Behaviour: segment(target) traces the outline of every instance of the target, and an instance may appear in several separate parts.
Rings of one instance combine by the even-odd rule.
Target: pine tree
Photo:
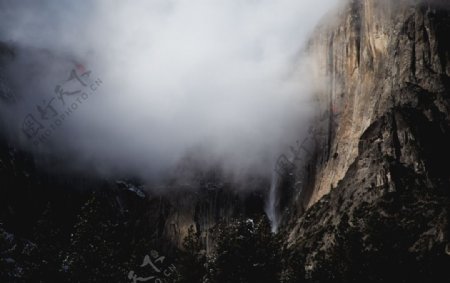
[[[218,226],[217,250],[211,260],[209,277],[212,282],[222,283],[223,282],[241,282],[245,283],[258,282],[278,282],[281,269],[281,244],[280,237],[272,233],[267,219],[263,218],[255,223],[251,220],[236,220],[225,225]]]
[[[193,228],[195,227],[191,225],[188,230],[188,234],[184,240],[183,245],[183,249],[180,253],[178,262],[180,276],[177,281],[181,283],[202,282],[203,278],[206,273],[206,252],[204,249],[200,233]]]
[[[120,278],[126,278],[127,271],[124,268],[124,257],[120,256],[121,236],[119,225],[110,214],[107,208],[108,206],[100,200],[101,199],[94,194],[85,204],[82,208],[77,223],[74,227],[74,231],[70,239],[70,246],[62,261],[62,270],[67,276],[68,282],[115,282]]]

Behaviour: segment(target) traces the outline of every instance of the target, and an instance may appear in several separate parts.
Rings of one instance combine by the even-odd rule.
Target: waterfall
[[[271,223],[271,229],[273,233],[277,233],[278,231],[279,222],[278,203],[278,196],[277,192],[278,184],[278,174],[275,172],[272,173],[271,184],[267,202],[266,203],[265,211]]]

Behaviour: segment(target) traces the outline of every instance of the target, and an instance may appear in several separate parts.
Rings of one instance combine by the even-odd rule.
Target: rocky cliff
[[[313,144],[313,150],[305,149],[305,157],[289,172],[282,172],[278,180],[279,206],[282,210],[279,236],[286,243],[280,254],[281,265],[271,270],[264,256],[278,254],[277,245],[268,245],[271,236],[262,233],[263,242],[253,235],[248,239],[239,232],[241,228],[248,234],[256,233],[252,219],[263,215],[263,193],[269,188],[265,180],[257,180],[244,185],[250,188],[246,194],[238,193],[239,184],[226,182],[212,170],[198,173],[190,162],[187,166],[196,177],[187,182],[175,173],[173,181],[164,185],[165,194],[157,194],[158,189],[146,190],[134,181],[101,180],[91,176],[53,174],[41,169],[30,154],[16,149],[6,136],[0,139],[0,280],[7,282],[52,282],[56,279],[73,282],[112,282],[126,278],[128,271],[140,265],[145,254],[156,247],[172,260],[178,257],[184,239],[192,224],[197,232],[189,238],[194,249],[193,257],[187,259],[198,265],[187,264],[187,274],[197,267],[199,273],[195,280],[180,282],[200,282],[207,272],[220,270],[220,265],[230,268],[224,274],[244,273],[253,274],[269,270],[282,282],[445,282],[450,261],[449,219],[450,201],[450,173],[447,163],[450,158],[450,6],[446,1],[427,1],[351,0],[342,5],[337,15],[329,17],[314,33],[306,50],[314,62],[317,87],[318,117],[310,131],[309,144]],[[223,240],[230,245],[224,247],[214,270],[214,257],[206,260],[205,254],[211,255],[210,229],[222,221],[224,231],[235,232],[234,238],[224,233]],[[0,98],[3,103],[12,103],[15,97],[0,69]],[[0,45],[0,64],[15,57],[10,48]],[[237,217],[242,225],[227,225],[227,221]],[[241,263],[249,259],[256,261],[248,262],[247,270],[242,270]],[[240,251],[247,246],[252,249],[244,256]]]
[[[335,20],[326,22],[318,28],[308,48],[318,65],[318,81],[327,86],[317,95],[322,112],[313,132],[317,141],[315,152],[309,159],[310,174],[307,185],[293,193],[295,201],[284,212],[284,232],[288,234],[288,245],[295,249],[290,260],[299,262],[299,277],[313,281],[333,280],[346,282],[362,280],[377,281],[383,280],[409,282],[420,280],[441,282],[439,278],[444,275],[443,266],[449,263],[449,190],[450,172],[447,165],[450,155],[450,39],[448,35],[450,28],[450,13],[446,1],[415,1],[353,0],[344,6]]]

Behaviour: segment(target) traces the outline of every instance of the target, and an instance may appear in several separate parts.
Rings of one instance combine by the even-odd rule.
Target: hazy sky
[[[67,163],[82,167],[94,168],[100,172],[131,171],[145,177],[154,177],[169,169],[188,153],[201,152],[203,157],[211,163],[220,160],[226,169],[236,173],[255,171],[269,174],[276,156],[303,135],[313,111],[309,70],[301,50],[313,29],[326,12],[332,9],[338,0],[146,0],[126,1],[114,0],[80,1],[59,0],[37,1],[0,0],[0,40],[10,43],[18,49],[16,61],[5,69],[17,98],[16,104],[2,105],[2,114],[23,145],[41,153],[49,151],[68,158]],[[68,79],[74,63],[82,65],[77,71],[91,70],[91,79],[101,78],[102,83],[56,130],[52,130],[48,143],[35,146],[23,135],[24,117],[31,113],[37,114],[37,105],[49,101],[55,94],[55,87]],[[70,106],[75,96],[67,97],[67,106],[55,98],[53,107],[59,112]]]

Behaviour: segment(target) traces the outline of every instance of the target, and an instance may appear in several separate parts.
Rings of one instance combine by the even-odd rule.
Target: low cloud
[[[12,63],[4,66],[3,71],[14,94],[15,102],[2,104],[2,118],[7,121],[9,130],[19,143],[41,157],[49,154],[59,156],[69,168],[93,170],[102,175],[133,174],[149,180],[154,180],[172,171],[183,158],[194,155],[207,167],[217,163],[232,175],[260,174],[270,177],[276,157],[305,134],[314,110],[311,94],[313,90],[306,57],[300,52],[318,21],[336,4],[337,0],[302,1],[294,0],[214,0],[185,0],[123,1],[116,0],[82,1],[9,1],[0,3],[0,40],[14,47],[17,53]],[[63,114],[74,100],[75,96],[68,97],[66,106],[56,97],[55,88],[67,82],[73,69],[80,75],[89,70],[89,85],[100,79],[102,83],[95,91],[87,89],[88,99],[84,100],[62,125],[53,130],[47,142],[34,145],[23,132],[23,123],[26,116],[32,112],[40,120],[37,105],[46,105],[54,97],[54,109]]]

